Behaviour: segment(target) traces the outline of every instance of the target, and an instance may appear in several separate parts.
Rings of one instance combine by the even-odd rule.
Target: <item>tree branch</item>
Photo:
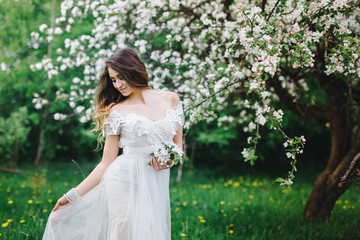
[[[291,95],[286,89],[282,87],[280,82],[276,76],[275,76],[267,81],[267,85],[274,88],[275,92],[283,103],[292,111],[297,114],[304,117],[314,117],[320,119],[327,119],[327,115],[326,110],[329,107],[328,104],[316,104],[302,103],[297,101],[296,98]]]
[[[360,143],[360,137],[358,137],[351,148],[339,163],[336,168],[331,175],[336,176],[341,176],[341,178],[335,180],[339,181],[338,186],[341,187],[344,185],[351,184],[347,181],[347,177],[352,170],[356,168],[354,167],[359,163]],[[349,170],[349,172],[346,171]]]
[[[262,8],[262,12],[266,11],[265,10],[265,8],[267,1],[268,0],[262,0],[261,4],[260,5],[261,10]]]
[[[276,8],[280,2],[280,0],[278,0],[274,6],[269,14],[266,19],[266,21],[268,21]]]
[[[225,86],[212,94],[208,97],[203,100],[199,103],[193,106],[192,107],[185,110],[184,111],[185,113],[199,106],[213,97],[221,92],[225,90],[229,87],[242,81],[244,80],[242,79],[237,81],[236,81]]]

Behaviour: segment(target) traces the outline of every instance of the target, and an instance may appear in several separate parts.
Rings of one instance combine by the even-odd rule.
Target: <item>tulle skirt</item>
[[[125,147],[122,155],[118,156],[105,172],[99,184],[86,194],[82,198],[78,203],[74,205],[68,204],[51,213],[48,220],[44,234],[43,240],[142,240],[167,240],[171,239],[171,226],[169,192],[169,181],[170,169],[155,171],[152,166],[147,165],[150,159],[149,155],[151,151],[151,147]]]

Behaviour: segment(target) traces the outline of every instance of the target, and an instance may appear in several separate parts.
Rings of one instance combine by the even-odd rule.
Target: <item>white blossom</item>
[[[241,152],[244,159],[245,157],[245,159],[249,158],[250,155],[246,148],[244,148],[242,152]]]

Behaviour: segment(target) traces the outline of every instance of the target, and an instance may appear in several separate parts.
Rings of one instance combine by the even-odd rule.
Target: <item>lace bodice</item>
[[[156,145],[162,142],[170,142],[176,134],[177,129],[184,124],[184,117],[182,105],[180,101],[177,106],[167,109],[163,116],[159,120],[153,121],[144,116],[134,113],[125,114],[115,111],[111,112],[104,122],[104,128],[103,133],[105,136],[112,135],[120,135],[119,147],[132,146],[143,146]]]

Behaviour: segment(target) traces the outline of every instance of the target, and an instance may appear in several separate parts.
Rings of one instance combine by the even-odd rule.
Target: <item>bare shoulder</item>
[[[180,101],[180,99],[177,93],[169,91],[163,91],[163,93],[166,97],[169,102],[170,102],[172,107],[177,106]]]
[[[115,111],[121,113],[123,110],[124,109],[126,108],[126,104],[123,103],[125,102],[120,102],[120,103],[113,105],[108,111],[109,114]]]

